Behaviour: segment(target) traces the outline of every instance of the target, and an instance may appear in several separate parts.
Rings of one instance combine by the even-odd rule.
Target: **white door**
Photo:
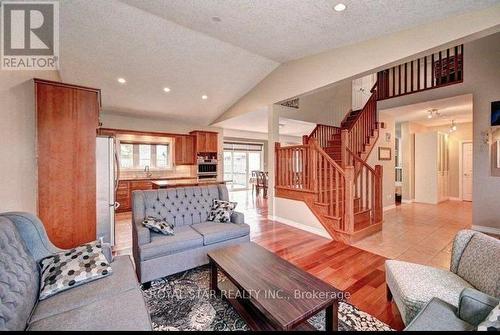
[[[467,142],[462,144],[462,199],[465,201],[472,201],[472,193],[473,165],[473,154],[472,156],[473,151],[472,142]]]

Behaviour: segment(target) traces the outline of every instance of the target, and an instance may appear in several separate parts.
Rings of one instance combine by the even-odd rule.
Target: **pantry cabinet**
[[[196,153],[218,153],[218,133],[214,132],[202,131],[194,131],[189,133],[195,137],[195,143]]]
[[[191,135],[183,135],[175,137],[175,155],[174,160],[176,165],[193,165],[196,163],[195,140],[195,136]]]

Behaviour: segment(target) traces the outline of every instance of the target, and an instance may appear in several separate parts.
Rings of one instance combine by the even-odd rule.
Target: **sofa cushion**
[[[143,245],[139,247],[140,251],[140,259],[143,261],[162,256],[173,254],[185,250],[203,246],[203,237],[196,231],[189,226],[182,226],[178,227],[175,227],[175,235],[169,236],[152,232],[151,233],[151,243]]]
[[[204,222],[206,223],[195,224],[191,226],[191,227],[203,236],[203,241],[204,245],[208,245],[216,243],[249,235],[250,231],[250,227],[246,224],[232,224],[222,223]]]
[[[406,328],[405,331],[469,331],[474,330],[474,326],[471,325],[457,317],[456,314],[457,309],[453,306],[437,298],[432,298],[431,300]]]
[[[153,217],[148,217],[142,222],[145,227],[157,233],[160,233],[166,235],[174,235],[174,224],[166,221],[162,219],[158,219]]]
[[[453,306],[458,307],[460,294],[464,288],[473,288],[470,284],[455,274],[450,271],[417,264],[400,261],[389,260],[385,262],[386,270],[386,280],[403,317],[403,320],[407,325],[425,305],[434,297],[440,298]]]
[[[100,279],[113,273],[111,267],[102,251],[101,242],[96,241],[84,244],[73,249],[50,256],[40,261],[42,278],[39,299],[43,300],[55,294],[89,282]]]
[[[151,191],[143,191],[142,196],[143,202],[134,203],[134,212],[140,209],[135,207],[140,206],[144,206],[144,217],[151,216],[163,219],[168,222],[172,222],[177,227],[194,224],[206,221],[210,211],[212,203],[214,199],[219,199],[219,190],[216,184],[207,186],[165,189]]]
[[[208,221],[224,223],[229,223],[231,219],[231,215],[237,204],[236,202],[225,201],[214,199],[210,213],[208,219]]]
[[[481,291],[495,297],[500,297],[500,263],[499,259],[500,251],[500,241],[492,237],[482,234],[477,233],[472,237],[462,253],[460,260],[458,264],[457,274],[471,284],[476,288]]]
[[[120,294],[129,290],[138,288],[138,284],[132,262],[129,256],[117,256],[111,264],[113,270],[113,274],[99,280],[87,283],[81,286],[75,287],[70,290],[65,291],[39,302],[31,318],[30,323],[83,306],[101,300],[105,300],[112,296]]]
[[[39,287],[39,273],[36,263],[26,248],[17,230],[12,222],[6,218],[0,217],[0,326],[0,330],[24,330],[28,321],[30,315],[37,300]]]
[[[70,310],[45,318],[39,320],[30,324],[27,329],[37,331],[98,331],[125,330],[130,331],[151,330],[151,323],[147,309],[140,289],[133,289],[122,293],[103,299],[94,302],[84,306]]]

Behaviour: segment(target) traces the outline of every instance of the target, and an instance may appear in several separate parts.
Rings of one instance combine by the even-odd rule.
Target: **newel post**
[[[345,218],[344,216],[345,224],[344,229],[346,229],[348,233],[354,233],[354,187],[355,173],[354,166],[346,166],[344,170],[345,172]]]
[[[341,132],[341,157],[342,167],[344,168],[348,166],[348,154],[347,149],[349,145],[349,130],[345,129],[344,128]]]
[[[377,223],[381,222],[383,219],[383,166],[379,165],[375,165],[375,178],[374,183],[375,199],[374,222]]]

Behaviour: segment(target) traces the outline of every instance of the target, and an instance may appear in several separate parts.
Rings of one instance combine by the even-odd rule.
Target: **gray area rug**
[[[143,291],[150,312],[154,330],[161,331],[175,330],[188,331],[192,330],[223,331],[244,331],[249,329],[245,322],[227,301],[221,298],[211,296],[209,287],[210,279],[210,270],[208,266],[204,266],[163,278],[152,282],[151,288]],[[339,330],[348,331],[383,331],[392,330],[389,326],[372,316],[345,302],[339,302]],[[324,311],[307,320],[318,330],[324,330]],[[220,276],[219,280],[228,280]]]

